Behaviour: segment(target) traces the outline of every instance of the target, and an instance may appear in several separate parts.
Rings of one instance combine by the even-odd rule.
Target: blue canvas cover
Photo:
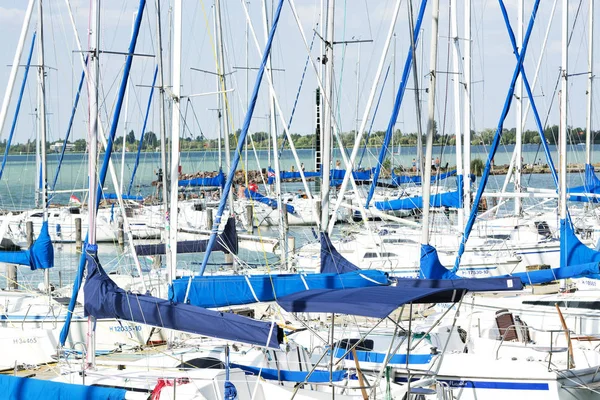
[[[498,291],[504,291],[521,290],[523,286],[519,277],[509,276],[504,277],[495,277],[471,279],[467,278],[453,279],[421,279],[399,278],[395,281],[395,286],[399,288],[435,288],[458,289],[464,289],[475,292]]]
[[[366,170],[362,170],[352,171],[352,175],[355,180],[367,180],[371,179],[372,174],[374,170],[374,168]],[[330,173],[330,180],[343,180],[347,170],[341,169],[332,169]]]
[[[478,291],[520,290],[522,286],[518,278],[485,278],[483,279],[460,279],[452,282],[448,281],[429,282],[420,287],[401,283],[408,280],[399,280],[400,286],[377,286],[351,289],[333,290],[326,289],[301,292],[280,298],[277,301],[287,312],[312,312],[335,313],[383,318],[402,305],[409,303],[439,303],[458,302],[468,290]]]
[[[147,295],[139,295],[124,291],[113,282],[100,265],[95,248],[86,251],[88,273],[84,287],[85,302],[84,307],[85,316],[93,316],[98,319],[116,319],[129,321],[206,336],[213,337],[268,347],[277,348],[283,338],[281,329],[273,323],[259,321],[231,313],[225,313],[209,310],[199,307],[157,298]]]
[[[281,180],[300,179],[301,175],[299,171],[280,171],[280,176]],[[269,167],[268,170],[268,185],[273,184],[275,180],[275,171]],[[304,175],[306,178],[313,177],[317,177],[322,174],[318,171],[304,171]]]
[[[25,378],[7,375],[0,375],[0,389],[2,393],[2,399],[9,400],[44,399],[71,400],[91,399],[98,400],[120,400],[125,399],[126,391],[123,389],[95,386],[89,386],[50,381],[31,378]]]
[[[573,265],[577,265],[586,264],[592,262],[600,262],[600,252],[599,252],[588,247],[579,240],[574,231],[571,221],[569,219],[560,221],[560,255],[561,253],[560,267],[565,267]]]
[[[376,208],[383,211],[390,210],[402,210],[423,209],[423,200],[422,196],[417,196],[415,197],[402,198],[374,203]],[[458,190],[434,195],[430,196],[430,207],[442,207],[461,208],[462,191],[460,187]]]
[[[238,238],[235,223],[235,218],[229,218],[222,233],[218,235],[213,251],[221,251],[227,253],[237,254],[239,249],[238,246]],[[195,253],[207,251],[208,239],[203,240],[183,241],[177,243],[177,253]],[[137,255],[142,256],[148,256],[162,254],[166,254],[166,248],[164,243],[154,244],[138,245],[134,246]]]
[[[384,318],[399,307],[407,303],[437,303],[456,302],[465,294],[466,290],[451,288],[416,288],[404,287],[398,288],[390,286],[376,286],[378,287],[358,288],[337,290],[325,289],[300,292],[277,299],[277,303],[288,312],[308,312],[335,313],[380,318]]]
[[[188,296],[188,302],[193,305],[208,308],[273,301],[277,298],[298,292],[313,289],[337,289],[384,285],[388,284],[387,274],[374,270],[358,271],[341,274],[334,273],[320,274],[291,274],[251,275],[247,276],[237,275],[195,276],[192,280]],[[172,285],[169,289],[169,299],[176,302],[184,302],[190,278],[184,277],[173,281]]]
[[[454,273],[443,266],[439,260],[436,248],[430,245],[421,245],[420,270],[420,277],[427,279],[462,279]]]
[[[596,197],[587,196],[584,194],[595,194],[600,195],[600,180],[595,174],[594,168],[591,164],[586,164],[585,166],[584,185],[567,189],[567,193],[579,193],[579,195],[573,195],[569,196],[569,200],[573,201],[582,202],[591,202],[596,203],[600,201],[600,198]]]
[[[420,175],[413,176],[405,175],[396,175],[392,169],[391,177],[392,175],[392,183],[398,186],[405,184],[412,183],[416,185],[422,184]],[[448,178],[457,174],[457,170],[453,170],[444,173],[432,175],[431,180],[432,183],[438,181],[444,180]]]
[[[122,193],[121,198],[124,200],[141,201],[145,200],[143,196],[140,196],[123,194]],[[102,199],[105,200],[118,200],[118,198],[117,194],[113,193],[106,193],[102,192]]]
[[[223,187],[225,183],[225,178],[224,174],[221,169],[215,177],[195,178],[187,180],[178,180],[178,186],[183,187],[187,186],[198,187]]]
[[[267,205],[275,209],[277,208],[277,201],[265,196],[260,193],[252,191],[245,189],[244,193],[246,197],[262,203]],[[285,209],[288,213],[293,214],[295,213],[294,206],[287,204],[285,204]]]
[[[39,236],[37,238],[29,249],[20,251],[0,251],[0,262],[14,264],[30,266],[31,270],[52,268],[54,265],[54,251],[48,229],[48,223],[46,220],[42,225]]]
[[[257,376],[260,374],[261,377],[267,380],[275,380],[285,382],[303,382],[314,383],[337,382],[341,381],[345,378],[347,374],[345,370],[333,371],[331,376],[329,370],[315,370],[309,375],[309,371],[296,371],[272,369],[258,367],[232,363],[231,367],[241,369],[248,374]]]
[[[329,237],[327,232],[321,232],[321,255],[320,253],[321,262],[320,273],[332,273],[341,274],[356,271],[360,271],[360,269],[342,256],[333,245]]]
[[[530,271],[512,274],[511,277],[515,277],[520,279],[524,285],[529,285],[546,283],[562,279],[571,279],[587,277],[595,277],[600,276],[600,265],[597,261],[584,264],[570,265],[567,267],[562,267],[543,270]]]

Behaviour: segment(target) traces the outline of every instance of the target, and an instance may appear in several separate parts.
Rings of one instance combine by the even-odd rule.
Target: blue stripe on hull
[[[549,391],[549,383],[528,382],[496,381],[484,381],[462,380],[456,380],[440,379],[437,381],[446,383],[451,387],[455,388],[474,389],[487,389],[510,390]],[[401,383],[405,383],[408,379],[400,377],[395,379],[396,382]],[[411,381],[416,380],[416,379],[411,379]]]

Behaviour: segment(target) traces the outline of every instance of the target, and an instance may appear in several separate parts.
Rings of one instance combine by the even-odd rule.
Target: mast
[[[90,61],[88,65],[88,85],[89,107],[88,158],[89,191],[88,200],[88,240],[85,252],[94,254],[97,252],[96,235],[96,214],[98,189],[97,164],[98,123],[99,113],[98,93],[99,81],[99,49],[100,39],[99,35],[100,21],[100,0],[95,0],[90,11],[92,25],[89,32],[90,54]],[[93,367],[95,363],[95,318],[91,316],[88,319],[88,333],[87,362],[89,367]]]
[[[169,219],[168,215],[169,205],[169,190],[167,173],[168,169],[167,163],[166,126],[165,103],[165,87],[164,76],[163,53],[162,31],[161,18],[160,0],[155,0],[156,9],[156,13],[158,52],[157,62],[158,68],[159,108],[160,130],[160,149],[161,155],[159,176],[157,178],[162,181],[157,183],[162,189],[162,197],[163,211],[161,216],[165,227],[169,227]],[[165,246],[165,260],[168,271],[172,271],[171,262],[171,250],[169,246]],[[168,241],[167,230],[161,232],[161,240],[164,244]]]
[[[223,168],[222,145],[223,129],[222,124],[223,106],[222,95],[218,94],[217,97],[217,110],[216,108],[217,116],[218,130],[217,145],[218,149],[217,150],[219,171]],[[218,39],[217,10],[216,5],[213,9],[213,16],[214,20],[213,29],[213,36],[215,40],[215,49],[219,48]],[[216,90],[218,93],[221,89],[221,76],[224,72],[221,70],[219,57],[215,60],[216,64]],[[222,189],[220,189],[221,195],[222,193]]]
[[[39,65],[38,69],[39,77],[39,85],[40,107],[39,111],[41,163],[40,168],[40,178],[41,200],[43,212],[43,222],[47,224],[48,218],[48,213],[47,208],[48,204],[47,187],[47,173],[46,152],[47,136],[46,113],[45,84],[44,41],[43,12],[43,2],[40,0],[38,2],[38,12],[39,36],[38,55]],[[44,284],[46,293],[50,294],[49,269],[44,269]]]
[[[335,0],[327,0],[328,7],[327,18],[325,52],[326,69],[325,74],[325,95],[327,100],[323,102],[323,124],[324,128],[322,132],[322,170],[321,205],[321,230],[326,231],[329,221],[329,203],[330,181],[330,169],[332,149],[332,126],[333,112],[332,108],[333,94],[333,50],[334,28],[334,20]]]
[[[455,75],[453,91],[454,93],[454,111],[455,131],[456,141],[455,145],[456,149],[456,156],[457,176],[460,177],[457,183],[461,186],[463,177],[462,136],[461,126],[460,87],[460,70],[459,65],[460,61],[458,28],[457,24],[458,10],[458,1],[455,0],[450,2],[451,10],[451,39],[453,42],[453,71]],[[457,227],[459,231],[463,231],[464,221],[464,211],[462,207],[458,207]]]
[[[166,127],[165,104],[164,68],[163,61],[162,27],[161,22],[160,0],[156,0],[157,19],[158,53],[157,65],[158,65],[159,108],[160,128],[161,170],[162,168],[162,197],[165,208],[165,210],[168,210],[168,196],[165,194],[168,193],[167,165],[166,158]]]
[[[173,102],[172,115],[171,146],[171,178],[169,222],[170,227],[169,232],[169,244],[171,252],[171,263],[169,273],[169,277],[170,281],[176,278],[177,252],[178,203],[178,189],[180,154],[179,155],[180,139],[180,117],[181,81],[181,62],[182,40],[182,0],[174,0],[173,15],[173,24],[172,73],[172,98]]]
[[[519,74],[516,84],[514,101],[515,101],[516,126],[515,149],[514,193],[519,193],[522,191],[521,182],[521,176],[523,163],[522,150],[523,112],[522,102],[523,94],[523,82],[521,74]],[[520,46],[523,41],[523,0],[519,0],[517,8],[518,10],[517,33],[517,45]],[[520,197],[516,196],[514,200],[514,212],[517,216],[521,214],[522,203]]]
[[[567,197],[566,175],[567,161],[567,115],[568,63],[568,0],[562,0],[562,44],[561,67],[561,87],[559,103],[560,107],[559,147],[559,168],[560,172],[559,181],[559,189],[560,193],[559,200],[559,217],[562,223],[567,217],[567,207],[566,203]]]
[[[426,246],[429,242],[429,227],[431,176],[431,167],[433,139],[435,124],[435,108],[437,55],[438,37],[439,0],[434,0],[432,8],[431,44],[430,55],[429,72],[430,82],[428,104],[428,116],[425,159],[424,178],[422,182],[423,213],[422,218],[422,239],[421,244]]]
[[[229,106],[226,93],[227,89],[225,73],[224,47],[223,42],[223,33],[221,16],[221,0],[216,0],[215,3],[216,12],[217,42],[218,42],[217,51],[219,63],[218,73],[220,74],[220,87],[222,100],[223,114],[223,142],[225,154],[225,166],[228,171],[231,165],[231,159],[229,135],[230,135],[229,116]],[[231,212],[233,212],[233,193],[230,191],[228,195],[228,201]]]
[[[278,221],[279,231],[280,249],[282,249],[282,264],[285,268],[283,269],[288,269],[287,240],[287,236],[286,232],[288,228],[285,223],[284,212],[288,212],[283,207],[281,195],[281,183],[280,166],[278,154],[276,116],[274,98],[273,87],[269,85],[269,101],[270,131],[272,140],[273,162],[272,166],[275,173],[275,180],[274,184],[275,196],[277,203]],[[268,39],[269,29],[266,0],[263,0],[262,14],[264,26],[265,43]],[[273,81],[272,64],[270,54],[267,59],[266,68],[267,79]]]
[[[413,73],[413,77],[415,104],[417,128],[417,150],[416,165],[418,174],[421,178],[421,182],[423,182],[423,167],[422,158],[423,154],[422,147],[422,133],[421,110],[421,104],[419,92],[419,78],[416,57],[417,59],[416,51],[414,19],[412,3],[412,0],[410,0],[407,9],[408,13],[409,25],[410,40],[412,59],[411,61]]]
[[[27,7],[17,46],[11,67],[10,75],[4,96],[1,110],[0,111],[0,134],[2,133],[5,123],[11,98],[20,64],[21,57],[24,47],[31,18],[33,11],[35,0],[30,0]]]
[[[471,190],[470,181],[471,169],[470,165],[471,159],[471,153],[470,149],[471,143],[471,43],[471,0],[465,0],[464,3],[464,67],[464,80],[463,87],[464,91],[463,104],[463,120],[464,142],[464,150],[463,154],[464,162],[464,178],[463,182],[464,186],[463,205],[464,215],[470,215],[471,205]]]
[[[588,39],[588,71],[587,94],[587,102],[586,107],[587,111],[586,124],[586,166],[592,164],[592,134],[591,125],[592,113],[593,67],[593,49],[594,27],[594,21],[593,17],[594,11],[594,0],[589,0],[589,4]]]

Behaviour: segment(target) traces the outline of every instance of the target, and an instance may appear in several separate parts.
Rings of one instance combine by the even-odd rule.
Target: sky
[[[364,111],[390,25],[396,0],[337,0],[335,8],[335,41],[371,40],[372,42],[334,45],[335,117],[342,132],[356,129]],[[497,126],[515,66],[515,60],[497,0],[473,0],[472,9],[473,76],[472,129],[480,130]],[[216,95],[192,96],[217,91],[216,76],[191,69],[216,70],[214,47],[213,2],[206,0],[183,0],[182,93],[182,113],[185,117],[183,137],[217,137]],[[44,5],[44,42],[47,77],[48,140],[53,142],[64,138],[82,68],[78,49],[66,2],[62,0],[45,0]],[[561,44],[561,5],[557,3],[554,18],[550,21],[554,0],[541,2],[533,30],[525,62],[526,73],[532,82],[539,58],[543,57],[534,95],[543,122],[556,125],[559,121],[558,102],[555,88],[560,66]],[[241,128],[249,95],[255,83],[256,71],[234,68],[259,65],[260,57],[248,28],[241,1],[222,0],[225,60],[233,129]],[[118,135],[133,129],[138,137],[142,126],[157,56],[157,15],[154,1],[149,1],[145,11],[129,83],[129,95],[119,123]],[[308,54],[290,8],[289,1],[285,1],[272,52],[274,84],[284,120],[289,121]],[[462,79],[462,66],[458,72],[452,69],[449,15],[456,12],[459,29],[459,47],[464,50],[464,1],[459,2],[458,10],[449,12],[454,2],[442,0],[440,4],[437,73],[436,119],[440,133],[455,134],[453,79]],[[569,51],[569,126],[585,126],[588,31],[588,0],[569,2],[569,27],[573,28]],[[394,40],[386,58],[384,71],[390,69],[385,85],[378,83],[377,94],[381,93],[381,104],[375,117],[370,112],[374,130],[386,130],[410,43],[407,0],[402,0]],[[101,49],[107,52],[125,52],[129,43],[133,19],[138,6],[136,1],[101,0]],[[0,8],[0,85],[5,91],[27,4],[26,0],[4,0]],[[108,131],[124,64],[124,55],[103,53],[101,57],[102,125]],[[313,133],[315,125],[314,93],[318,85],[313,65],[309,63],[289,131],[302,134]],[[429,0],[417,48],[417,65],[423,122],[426,116],[432,9]],[[32,68],[26,87],[14,141],[36,140],[36,73]],[[314,29],[319,30],[321,0],[294,0],[308,41],[312,41]],[[417,131],[414,84],[411,74],[396,125],[403,132]],[[79,41],[87,49],[90,1],[70,0]],[[249,132],[268,130],[268,86],[264,79]],[[169,46],[172,28],[169,1],[161,1],[166,83],[171,65]],[[265,40],[261,0],[251,0],[248,4],[252,24],[262,50]],[[85,89],[74,122],[73,140],[85,138],[87,131],[87,93]],[[7,119],[0,140],[8,138],[24,68],[20,68]],[[158,103],[155,96],[149,116],[147,130],[159,132]],[[38,24],[37,5],[29,27],[21,64],[25,63],[32,35]],[[509,16],[516,31],[518,0],[506,0]],[[310,58],[317,63],[321,54],[321,40],[316,36]],[[525,25],[531,14],[533,0],[524,0]],[[515,127],[515,114],[511,110],[504,127]],[[550,34],[546,50],[542,55],[542,44],[548,26]],[[525,127],[533,130],[534,122],[530,112]],[[597,117],[592,118],[592,129],[599,129]],[[412,8],[417,12],[420,2],[412,0]],[[599,98],[596,90],[593,95],[595,106]],[[32,63],[37,63],[37,44]],[[278,135],[283,131],[278,119]],[[271,1],[267,0],[270,15],[272,9]]]

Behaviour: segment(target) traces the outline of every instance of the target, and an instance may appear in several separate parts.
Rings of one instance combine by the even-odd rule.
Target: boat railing
[[[567,332],[563,329],[543,329],[527,326],[526,329],[541,333],[550,333],[550,339],[549,346],[540,346],[536,345],[529,347],[536,351],[548,353],[548,370],[551,371],[552,359],[552,355],[555,353],[567,352],[567,358],[568,360],[572,359],[572,355],[568,346],[562,347],[563,346],[558,346],[554,343],[555,335],[557,340],[559,335],[567,335],[567,341],[569,340],[569,336],[574,332]],[[500,343],[496,350],[496,355],[495,359],[498,360],[500,350],[506,341],[505,340],[506,336],[513,330],[515,331],[524,327],[519,324],[514,324],[503,328],[504,332],[501,336]],[[525,346],[534,342],[524,342]]]

